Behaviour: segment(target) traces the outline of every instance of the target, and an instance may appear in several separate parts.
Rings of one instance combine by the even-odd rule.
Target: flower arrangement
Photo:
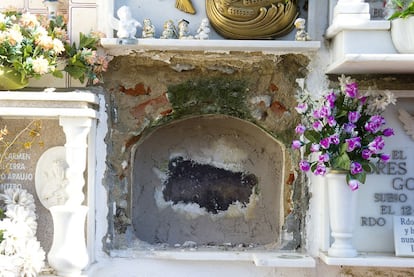
[[[81,34],[81,39],[79,45],[73,44],[71,45],[68,40],[66,24],[62,15],[51,19],[26,13],[21,13],[17,11],[7,11],[0,14],[0,86],[6,89],[18,89],[27,86],[29,78],[38,78],[43,75],[50,73],[57,77],[63,77],[62,71],[58,67],[58,62],[63,62],[64,66],[63,71],[68,72],[70,76],[83,82],[87,79],[95,84],[99,83],[101,77],[100,73],[106,70],[108,62],[107,57],[98,55],[96,51],[99,44],[99,38],[96,33],[85,35]]]
[[[292,148],[298,150],[303,149],[304,159],[299,162],[299,167],[303,172],[311,171],[316,175],[325,175],[328,168],[342,171],[346,171],[346,181],[351,189],[355,190],[366,181],[366,175],[372,171],[375,166],[371,160],[375,159],[386,163],[391,157],[387,154],[381,153],[385,145],[384,138],[394,135],[393,129],[385,127],[386,121],[381,114],[390,103],[395,104],[395,99],[390,91],[380,92],[368,91],[362,94],[358,89],[358,84],[348,77],[343,76],[339,78],[341,88],[335,89],[315,100],[306,89],[298,93],[298,101],[297,112],[302,115],[303,122],[294,129],[303,138],[292,141]]]
[[[0,208],[0,277],[7,277],[22,276],[29,277],[36,276],[40,272],[44,265],[45,253],[36,237],[37,224],[36,220],[34,199],[32,195],[25,190],[16,188],[17,189],[7,189],[4,194],[0,194],[0,199],[5,203],[5,212]]]

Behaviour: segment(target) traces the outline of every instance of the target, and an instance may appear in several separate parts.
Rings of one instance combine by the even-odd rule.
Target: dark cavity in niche
[[[254,192],[253,188],[257,185],[258,181],[255,175],[242,172],[235,172],[205,164],[201,164],[191,160],[186,160],[182,157],[177,157],[169,161],[168,172],[168,177],[164,184],[163,196],[166,201],[171,201],[175,204],[180,203],[197,203],[201,208],[205,208],[209,212],[215,214],[221,211],[226,211],[231,204],[238,201],[245,206],[249,201],[250,195]]]

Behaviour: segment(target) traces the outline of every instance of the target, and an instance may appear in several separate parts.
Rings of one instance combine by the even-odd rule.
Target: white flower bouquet
[[[0,199],[4,204],[4,211],[0,208],[0,277],[32,277],[36,276],[44,266],[45,253],[36,237],[37,224],[36,219],[34,199],[32,195],[25,190],[21,189],[8,189],[2,194],[0,194]]]

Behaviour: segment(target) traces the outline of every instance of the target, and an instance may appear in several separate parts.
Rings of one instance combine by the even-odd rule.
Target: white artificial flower
[[[54,52],[58,54],[59,54],[66,50],[65,49],[63,44],[61,40],[56,38],[54,39],[53,40],[53,48]]]
[[[34,28],[40,25],[39,21],[38,21],[36,16],[30,13],[23,13],[21,19],[20,19],[22,26],[32,28]]]
[[[42,56],[40,56],[33,60],[32,65],[33,71],[36,73],[41,75],[49,72],[49,64],[47,59],[46,59]]]
[[[14,277],[19,276],[19,272],[22,265],[23,260],[19,257],[15,255],[10,256],[4,255],[0,255],[0,277]]]
[[[38,241],[34,239],[29,239],[24,248],[19,254],[22,257],[23,261],[21,272],[21,276],[37,276],[36,272],[40,272],[40,271],[44,265],[45,253],[41,247]]]
[[[388,91],[389,90],[385,91],[380,90],[380,91],[369,90],[363,95],[366,96],[368,100],[367,105],[367,111],[371,114],[375,114],[381,112],[383,112],[389,104],[394,104],[395,106],[396,100],[392,92]]]
[[[10,188],[12,189],[6,189],[3,194],[0,194],[0,200],[3,200],[6,205],[6,206],[13,205],[18,205],[23,207],[29,210],[35,211],[35,208],[34,197],[24,189],[14,188]]]
[[[31,235],[29,232],[27,236],[33,235],[36,233],[37,225],[36,220],[36,216],[33,210],[30,210],[18,205],[12,205],[14,206],[9,206],[7,207],[7,211],[5,213],[7,217],[11,219],[11,221],[17,225],[21,224],[26,226],[30,229],[26,231],[28,232],[31,231]]]

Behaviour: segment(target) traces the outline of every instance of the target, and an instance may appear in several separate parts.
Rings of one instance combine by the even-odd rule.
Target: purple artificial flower
[[[320,149],[320,145],[315,143],[312,143],[310,147],[310,151],[313,152],[318,152]]]
[[[350,171],[352,175],[353,175],[363,172],[363,169],[361,164],[357,162],[352,162],[350,165]]]
[[[360,148],[361,146],[361,138],[359,137],[355,137],[347,139],[345,141],[347,144],[347,152],[351,152],[355,150],[356,148]]]
[[[371,116],[371,117],[364,127],[366,131],[373,133],[377,133],[380,130],[381,126],[385,124],[385,120],[382,116],[378,115],[373,115],[375,116]]]
[[[355,123],[360,119],[361,115],[358,111],[352,111],[348,113],[348,119],[350,123]]]
[[[315,121],[312,125],[313,129],[316,131],[321,131],[323,128],[323,126],[321,122],[319,121]]]
[[[299,140],[293,140],[292,143],[292,147],[291,145],[292,149],[298,150],[296,149],[298,149],[302,146],[302,142]]]
[[[381,136],[377,136],[373,141],[368,144],[368,148],[373,154],[377,154],[378,152],[384,148],[385,144],[385,143],[382,137]]]
[[[318,119],[322,118],[322,115],[320,110],[319,109],[315,109],[312,113],[313,118]]]
[[[299,104],[295,107],[295,108],[298,113],[301,114],[305,113],[308,109],[308,107],[307,103],[301,103]]]
[[[346,123],[343,125],[345,133],[353,134],[351,133],[353,133],[355,128],[356,128],[356,125],[353,123]]]
[[[361,155],[363,159],[367,160],[371,158],[372,153],[369,149],[366,149],[362,150],[362,151]]]
[[[391,128],[387,128],[383,130],[383,134],[385,137],[389,137],[394,135],[394,130]]]
[[[331,109],[329,107],[325,106],[324,106],[320,109],[319,113],[321,117],[322,118],[326,118],[326,117],[331,115]]]
[[[325,98],[329,104],[329,105],[331,108],[334,107],[336,99],[337,98],[335,93],[333,92],[329,93],[329,94],[325,96]]]
[[[336,145],[338,145],[340,142],[339,136],[338,134],[334,134],[329,137],[330,139],[330,143]]]
[[[380,159],[383,163],[387,163],[390,159],[390,155],[388,154],[382,154],[380,155]]]
[[[319,175],[324,176],[326,173],[326,167],[324,163],[318,163],[316,168],[314,172],[313,172],[315,175]]]
[[[352,179],[348,182],[348,185],[352,191],[354,191],[358,189],[360,185],[360,182],[358,180]]]
[[[310,166],[309,162],[305,160],[301,160],[299,163],[299,166],[302,171],[306,172],[310,170]]]
[[[321,147],[324,149],[328,149],[330,146],[331,141],[330,137],[326,137],[328,138],[323,138],[320,142]]]
[[[305,132],[306,128],[303,124],[300,124],[296,126],[295,131],[297,134],[303,134]]]
[[[353,82],[353,83],[346,84],[346,86],[345,91],[347,96],[351,98],[357,98],[359,96],[358,93],[358,87],[357,83]]]
[[[335,117],[330,115],[330,116],[327,117],[327,122],[330,127],[335,127],[337,123]]]
[[[322,163],[327,162],[330,160],[329,155],[330,154],[325,153],[320,155],[319,154],[318,161]]]

